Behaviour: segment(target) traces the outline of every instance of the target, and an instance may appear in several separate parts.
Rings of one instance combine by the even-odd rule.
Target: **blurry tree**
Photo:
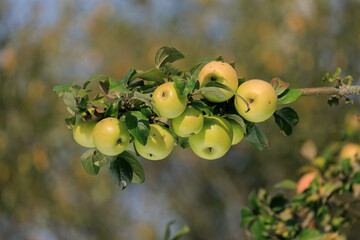
[[[320,80],[325,72],[332,72],[337,65],[359,82],[360,44],[360,2],[355,0],[332,1],[286,0],[268,1],[205,0],[189,1],[145,0],[139,1],[66,1],[46,0],[20,1],[4,0],[0,4],[0,239],[159,239],[167,222],[176,218],[181,226],[185,221],[192,229],[187,239],[240,239],[244,234],[239,222],[241,207],[247,203],[247,196],[251,189],[270,186],[284,178],[296,179],[294,173],[304,162],[298,149],[306,139],[313,139],[319,148],[342,136],[344,113],[351,111],[359,112],[359,99],[354,99],[355,105],[329,109],[323,97],[304,97],[292,106],[299,111],[300,121],[292,137],[282,137],[273,122],[269,121],[260,126],[270,138],[272,147],[271,151],[259,152],[248,144],[240,144],[220,160],[209,162],[195,157],[190,151],[172,154],[168,159],[157,163],[143,161],[147,174],[144,186],[131,186],[125,194],[113,186],[108,177],[90,177],[83,171],[78,158],[84,149],[77,147],[62,121],[66,116],[63,105],[51,91],[53,86],[86,79],[102,73],[120,80],[132,66],[145,70],[151,67],[156,50],[163,45],[172,45],[188,53],[187,61],[178,62],[180,67],[186,68],[206,57],[224,56],[227,61],[235,61],[238,74],[248,78],[261,78],[268,81],[276,75],[291,83],[291,87],[309,87],[321,85]]]

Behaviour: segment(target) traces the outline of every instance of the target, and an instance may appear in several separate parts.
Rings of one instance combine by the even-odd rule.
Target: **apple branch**
[[[337,88],[333,87],[329,87],[311,88],[307,88],[297,89],[300,90],[302,92],[302,96],[311,96],[330,95],[336,95],[342,97],[344,97],[350,95],[360,95],[360,86],[348,86],[344,85]]]

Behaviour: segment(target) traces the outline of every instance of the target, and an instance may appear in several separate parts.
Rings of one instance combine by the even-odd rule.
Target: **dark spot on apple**
[[[208,148],[209,152],[212,152],[212,147],[210,147]]]
[[[117,140],[117,144],[121,144],[122,143],[122,139],[120,138]]]
[[[248,101],[250,104],[254,102],[254,99],[249,99]]]
[[[166,97],[166,93],[164,91],[162,94],[162,97]]]
[[[154,137],[156,137],[156,134],[154,133],[151,135]]]
[[[211,76],[210,80],[212,81],[216,81],[218,79],[216,77],[212,76]]]
[[[154,155],[150,153],[149,156],[152,157]]]
[[[190,133],[190,136],[194,136],[196,134],[194,133]]]
[[[268,101],[268,104],[271,104],[271,101]]]

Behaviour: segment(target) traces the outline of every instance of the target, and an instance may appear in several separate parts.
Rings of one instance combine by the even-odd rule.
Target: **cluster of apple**
[[[141,156],[150,160],[159,160],[165,158],[171,153],[177,138],[186,138],[189,145],[195,154],[202,158],[210,160],[220,158],[229,150],[231,146],[240,142],[244,136],[245,125],[241,123],[242,119],[252,122],[261,122],[266,120],[274,114],[277,106],[278,97],[273,87],[266,81],[255,79],[246,81],[239,86],[239,82],[236,71],[230,64],[219,61],[213,61],[206,64],[200,71],[197,79],[200,90],[205,86],[211,86],[211,83],[216,83],[223,87],[213,87],[216,91],[209,91],[199,92],[208,102],[217,104],[227,102],[234,105],[241,121],[214,114],[206,114],[200,109],[192,105],[188,98],[196,98],[195,93],[182,96],[173,81],[168,81],[156,87],[151,96],[154,107],[157,113],[160,124],[156,122],[150,123],[149,133],[145,143],[134,139],[134,149]],[[107,117],[99,121],[82,121],[82,116],[78,116],[73,131],[73,135],[76,142],[85,147],[96,147],[101,153],[111,156],[115,156],[127,149],[132,138],[122,118]],[[168,118],[171,124],[168,126]]]

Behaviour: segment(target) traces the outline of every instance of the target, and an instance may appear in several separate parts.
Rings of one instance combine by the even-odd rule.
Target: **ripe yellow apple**
[[[204,118],[201,110],[198,109],[191,106],[188,106],[183,113],[179,116],[171,120],[172,128],[174,132],[177,136],[184,137],[189,137],[189,136],[197,134],[201,130],[203,126]]]
[[[236,145],[237,144],[243,139],[244,135],[244,131],[242,127],[239,123],[232,119],[227,119],[230,124],[231,124],[233,131],[232,145]]]
[[[212,61],[204,66],[200,72],[198,78],[201,89],[206,83],[214,81],[218,82],[225,85],[229,87],[235,91],[238,87],[238,78],[235,70],[230,64],[217,61]],[[215,96],[210,93],[202,93],[203,97],[209,101],[217,103],[226,101],[231,98],[234,94],[224,89],[219,89],[225,94],[226,98],[219,98]]]
[[[200,157],[206,159],[211,160],[219,158],[223,156],[228,151],[231,146],[233,135],[233,131],[230,123],[225,119],[219,116],[204,117],[204,123],[203,127],[199,133],[195,135],[189,137],[189,144],[193,152]]]
[[[244,118],[249,121],[254,122],[261,122],[266,120],[272,116],[276,109],[278,100],[277,95],[274,89],[270,84],[265,81],[257,79],[252,79],[254,80],[249,80],[240,85],[237,91],[238,94],[246,100],[249,104],[250,109],[247,113],[247,107],[243,100],[239,97],[235,96],[235,106],[238,113]]]
[[[140,142],[135,139],[135,147],[138,153],[143,157],[150,160],[159,160],[163,159],[168,156],[171,152],[174,146],[175,141],[173,136],[171,132],[165,127],[160,125],[154,124],[150,124],[150,132],[147,141],[146,145],[142,145]]]
[[[307,173],[300,178],[297,184],[297,193],[299,194],[301,193],[310,187],[311,182],[315,179],[318,174],[315,172],[311,172]],[[323,179],[319,178],[319,182],[322,182],[322,180]]]
[[[97,149],[102,153],[106,155],[113,156],[117,155],[124,151],[128,145],[130,140],[130,135],[125,123],[116,118],[109,117],[104,119],[97,123],[94,129],[93,133],[93,137],[94,143]]]
[[[76,121],[75,125],[73,129],[73,136],[76,142],[80,145],[84,147],[90,148],[95,147],[95,145],[93,141],[93,137],[92,136],[94,128],[97,123],[96,121],[84,122],[81,119],[81,117],[78,117]]]
[[[180,96],[175,86],[175,82],[169,82],[162,84],[156,88],[153,94],[153,99],[155,103],[155,107],[159,112],[161,116],[167,118],[171,119],[179,116],[185,109],[188,101],[187,96]]]
[[[353,163],[357,160],[355,159],[360,159],[360,145],[353,143],[346,143],[342,148],[340,152],[340,160],[348,158],[350,159],[351,163]]]

